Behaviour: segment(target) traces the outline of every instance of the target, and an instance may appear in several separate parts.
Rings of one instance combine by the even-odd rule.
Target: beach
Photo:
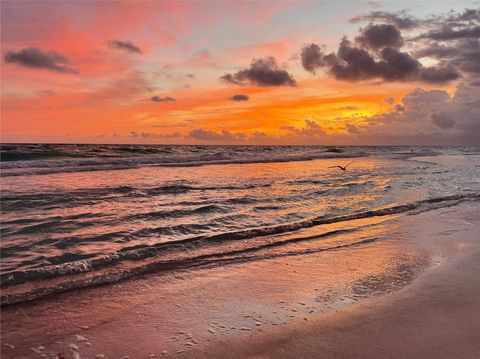
[[[79,358],[103,357],[112,358],[196,357],[254,358],[299,357],[346,358],[361,357],[384,358],[477,358],[479,351],[480,280],[478,275],[480,251],[478,236],[480,225],[477,203],[466,203],[410,215],[394,216],[377,225],[388,228],[392,235],[386,239],[341,252],[323,252],[270,259],[256,263],[240,263],[203,269],[194,273],[187,271],[163,275],[151,275],[120,283],[70,292],[32,302],[2,308],[2,358],[54,357],[62,352],[66,357]]]
[[[480,359],[480,9],[478,1],[433,1],[420,3],[385,1],[281,1],[123,0],[119,1],[37,0],[1,0],[2,81],[0,135],[0,359],[244,359]]]
[[[346,147],[334,150],[328,147],[137,146],[128,148],[108,145],[17,145],[10,148],[2,169],[2,219],[1,304],[2,358],[145,358],[166,357],[209,358],[280,357],[469,358],[478,356],[478,338],[480,229],[479,156],[475,147]],[[339,163],[351,164],[346,171],[333,166]]]

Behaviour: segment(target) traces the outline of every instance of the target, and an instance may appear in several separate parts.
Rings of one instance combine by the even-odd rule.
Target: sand
[[[26,304],[2,308],[2,358],[53,358],[60,353],[69,358],[241,358],[480,358],[480,206],[474,202],[414,215],[395,216],[366,224],[364,231],[354,234],[380,236],[381,240],[347,250],[316,252],[292,256],[282,256],[266,260],[164,275],[151,275],[115,284],[75,291]],[[320,243],[298,245],[299,251]],[[344,241],[350,238],[337,237],[333,241]]]
[[[391,296],[371,299],[363,303],[328,313],[308,322],[242,340],[225,341],[194,353],[189,357],[250,358],[452,358],[480,358],[480,250],[475,253],[463,256],[446,265],[433,269],[421,276],[410,285]]]

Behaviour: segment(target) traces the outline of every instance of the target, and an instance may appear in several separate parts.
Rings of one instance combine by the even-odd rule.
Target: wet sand
[[[74,291],[32,302],[2,308],[2,358],[55,358],[59,353],[68,358],[161,358],[165,357],[206,358],[317,358],[478,358],[480,354],[480,206],[474,202],[421,213],[387,217],[364,224],[354,236],[378,239],[365,244],[340,251],[311,251],[320,245],[351,240],[343,235],[327,240],[294,245],[295,255],[281,255],[264,260],[158,275],[151,275],[111,285]]]
[[[278,330],[273,333],[267,333],[243,340],[226,341],[207,348],[205,351],[192,353],[191,357],[250,358],[470,358],[480,358],[480,249],[474,253],[463,256],[446,265],[434,269],[418,278],[414,283],[394,294],[386,297],[371,299],[366,302],[337,310],[287,329]]]

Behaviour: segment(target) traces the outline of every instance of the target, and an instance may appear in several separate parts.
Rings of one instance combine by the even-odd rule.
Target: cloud
[[[451,46],[447,46],[437,43],[431,43],[426,47],[419,49],[412,54],[417,58],[421,58],[428,57],[439,59],[450,57],[456,55],[461,51],[456,47]]]
[[[325,55],[322,52],[320,48],[317,44],[312,43],[310,44],[306,44],[302,47],[301,52],[301,59],[302,65],[304,69],[314,74],[315,74],[317,68],[319,68],[325,65],[324,58]]]
[[[452,65],[448,63],[448,65],[437,67],[433,67],[423,68],[420,73],[420,79],[426,82],[434,84],[438,84],[447,83],[453,80],[457,79],[461,76],[458,70]]]
[[[220,78],[221,81],[232,84],[241,85],[245,85],[250,84],[256,86],[295,86],[296,82],[291,74],[279,67],[274,57],[268,57],[261,59],[253,59],[249,68],[241,70],[233,74],[226,74]]]
[[[360,129],[356,126],[348,123],[346,123],[346,131],[347,129],[348,133],[355,134],[359,134],[361,133]]]
[[[302,49],[302,64],[305,70],[314,73],[322,67],[337,80],[358,81],[377,78],[386,81],[412,81],[436,84],[445,84],[461,78],[467,78],[480,73],[480,9],[467,9],[462,12],[451,11],[446,14],[434,15],[421,19],[412,17],[404,12],[395,13],[380,11],[376,11],[350,19],[352,23],[368,21],[368,25],[361,30],[353,43],[344,37],[335,53],[323,54],[319,46],[315,44],[304,45]],[[422,29],[421,33],[405,41],[399,29],[410,30]],[[425,66],[418,60],[423,58],[439,60],[436,66]],[[403,50],[406,44],[412,52]]]
[[[140,47],[129,41],[126,41],[114,40],[109,42],[109,46],[117,49],[124,50],[131,53],[135,53],[142,54],[142,49],[141,51]]]
[[[301,128],[296,127],[292,126],[286,125],[280,127],[280,130],[283,130],[295,135],[300,136],[314,137],[315,136],[321,136],[325,135],[325,133],[321,127],[316,122],[311,120],[305,119],[304,122],[305,122],[305,126]]]
[[[141,132],[140,135],[143,138],[149,139],[147,138],[153,139],[157,138],[164,139],[179,138],[183,136],[181,134],[177,132],[173,133],[164,133],[160,134],[145,132]]]
[[[338,110],[344,110],[351,111],[358,110],[360,109],[356,106],[348,105],[340,107],[339,106]]]
[[[446,25],[440,29],[433,30],[426,33],[421,34],[414,38],[413,40],[427,39],[432,40],[438,40],[443,41],[460,39],[467,38],[472,38],[476,39],[480,38],[480,26],[476,26],[469,28],[465,28],[456,30],[450,25]]]
[[[181,134],[177,132],[173,133],[159,133],[161,134],[146,132],[141,132],[131,131],[128,136],[131,137],[135,138],[150,139],[164,139],[181,138],[182,136]]]
[[[382,11],[374,11],[368,14],[357,16],[349,20],[351,23],[368,22],[380,22],[387,23],[395,25],[398,29],[409,29],[414,28],[420,25],[421,23],[419,20],[411,16],[407,15],[407,13],[403,11],[395,13]]]
[[[229,98],[229,100],[234,101],[248,101],[249,99],[250,98],[246,95],[242,94],[235,94]]]
[[[351,42],[344,38],[341,42],[336,54],[332,53],[324,57],[325,62],[329,68],[329,72],[337,79],[355,81],[376,78],[380,78],[387,81],[393,81],[413,79],[418,73],[422,65],[407,53],[401,52],[396,49],[388,47],[383,48],[379,53],[379,60],[377,60],[367,50],[353,46]]]
[[[247,135],[241,132],[233,133],[229,131],[225,130],[218,132],[213,131],[209,130],[200,129],[196,129],[191,131],[188,135],[184,136],[187,138],[204,141],[217,141],[222,142],[238,140],[243,140],[247,138]]]
[[[177,101],[173,98],[168,96],[164,97],[157,96],[153,96],[152,98],[151,96],[151,101],[156,102],[163,103],[174,102]]]
[[[401,101],[402,107],[388,112],[366,118],[370,125],[368,133],[370,138],[379,137],[380,131],[396,138],[395,142],[402,142],[407,143],[415,138],[426,143],[449,143],[480,144],[480,120],[480,109],[478,105],[480,98],[480,92],[465,83],[459,83],[456,92],[452,95],[442,90],[426,90],[418,88],[405,96]]]
[[[453,22],[462,21],[466,21],[470,22],[471,21],[475,22],[479,22],[480,18],[480,8],[476,9],[465,9],[464,12],[459,14],[454,12],[454,13],[448,16],[446,20],[449,21]]]
[[[430,116],[433,123],[437,126],[441,128],[446,129],[452,128],[455,124],[455,120],[449,115],[444,113],[432,113]]]
[[[354,46],[348,39],[344,37],[341,42],[336,53],[331,53],[327,55],[317,52],[317,58],[309,62],[307,66],[302,63],[307,71],[314,72],[319,68],[323,67],[327,68],[328,73],[338,80],[351,81],[369,80],[370,79],[379,78],[385,81],[420,81],[430,83],[447,83],[453,80],[458,79],[461,75],[453,65],[449,64],[443,64],[440,66],[425,67],[416,59],[409,54],[392,47],[376,48],[376,53],[370,53],[368,49]],[[312,52],[313,44],[303,46],[302,55],[306,51]],[[385,43],[385,40],[378,40],[374,46],[380,46],[380,43]]]
[[[355,38],[355,42],[359,44],[364,47],[374,49],[381,49],[387,47],[399,48],[403,46],[404,42],[401,34],[397,27],[393,25],[389,24],[381,24],[375,25],[370,23],[366,28],[362,29],[360,35]]]
[[[77,70],[69,66],[70,64],[68,59],[62,55],[54,51],[47,52],[39,48],[33,47],[29,47],[16,52],[14,51],[10,51],[6,53],[4,59],[6,63],[15,63],[25,67],[47,70],[62,73],[78,74]]]

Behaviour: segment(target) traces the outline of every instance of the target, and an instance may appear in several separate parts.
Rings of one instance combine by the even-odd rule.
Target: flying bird
[[[344,166],[331,166],[327,168],[338,168],[344,171],[346,171],[348,166],[354,162],[352,162]]]

